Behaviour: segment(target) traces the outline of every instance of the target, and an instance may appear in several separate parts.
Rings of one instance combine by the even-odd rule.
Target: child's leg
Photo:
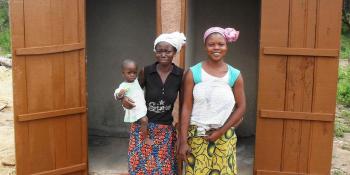
[[[145,141],[146,144],[151,145],[153,144],[153,141],[149,138],[148,131],[148,118],[145,116],[139,119],[141,124],[141,132]]]

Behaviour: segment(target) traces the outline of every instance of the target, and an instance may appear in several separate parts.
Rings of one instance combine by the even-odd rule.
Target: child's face
[[[123,76],[126,82],[132,82],[136,79],[137,75],[137,66],[135,64],[131,63],[126,65],[125,65],[123,69]]]

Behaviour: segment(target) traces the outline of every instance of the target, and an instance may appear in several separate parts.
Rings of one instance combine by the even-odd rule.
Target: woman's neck
[[[173,66],[172,64],[166,65],[157,64],[156,67],[157,71],[165,73],[170,72],[172,70]]]
[[[222,60],[218,61],[214,61],[210,59],[207,59],[206,62],[207,65],[214,68],[219,68],[223,66],[226,66],[226,63]]]

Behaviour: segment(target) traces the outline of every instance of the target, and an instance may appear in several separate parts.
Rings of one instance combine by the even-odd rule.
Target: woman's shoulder
[[[228,67],[229,71],[230,69],[236,71],[241,71],[239,69],[230,64],[226,63]]]
[[[182,76],[184,72],[184,69],[178,66],[173,63],[174,68],[173,66],[173,72],[177,74]]]

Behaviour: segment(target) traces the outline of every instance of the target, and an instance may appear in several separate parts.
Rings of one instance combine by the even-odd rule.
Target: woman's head
[[[175,32],[171,33],[164,33],[157,37],[154,43],[154,53],[155,51],[157,61],[162,64],[169,64],[173,61],[172,60],[176,53],[179,53],[184,43],[185,45],[186,38],[183,33]]]
[[[228,28],[224,29],[219,27],[211,27],[213,28],[209,28],[204,34],[203,38],[206,50],[209,57],[214,60],[220,60],[226,55],[227,51],[227,42],[234,42],[238,39],[239,33],[239,32],[232,28]]]

